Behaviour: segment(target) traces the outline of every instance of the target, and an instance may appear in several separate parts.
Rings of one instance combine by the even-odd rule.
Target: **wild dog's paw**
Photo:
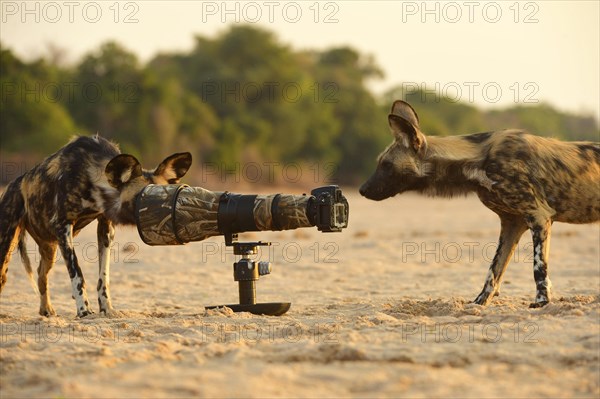
[[[530,303],[529,308],[535,309],[533,308],[540,308],[545,306],[551,302],[547,301],[541,301],[539,302]]]
[[[98,300],[99,311],[101,315],[109,315],[113,310],[112,304],[110,300],[103,297],[99,297]]]
[[[540,308],[545,306],[549,303],[551,298],[550,297],[549,292],[550,291],[546,290],[544,291],[538,292],[535,299],[535,302],[530,304],[529,308]]]
[[[44,308],[40,307],[39,313],[41,316],[48,317],[57,316],[57,314],[53,307],[51,306],[47,306]]]
[[[78,318],[83,318],[90,315],[94,314],[94,312],[92,310],[88,309],[79,309],[77,315]]]
[[[477,297],[472,303],[476,304],[477,305],[485,306],[486,305],[486,301],[480,297]]]
[[[489,304],[495,295],[493,295],[489,292],[484,291],[478,295],[478,297],[472,302],[478,305],[485,306]]]

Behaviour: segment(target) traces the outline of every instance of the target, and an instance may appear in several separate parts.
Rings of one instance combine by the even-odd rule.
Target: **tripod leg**
[[[238,281],[239,287],[239,301],[241,305],[252,305],[256,304],[256,286],[255,281]]]

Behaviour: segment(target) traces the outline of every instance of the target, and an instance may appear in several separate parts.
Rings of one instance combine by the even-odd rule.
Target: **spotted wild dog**
[[[523,233],[528,229],[532,231],[534,260],[533,266],[536,289],[535,301],[529,307],[542,307],[550,301],[551,282],[548,276],[548,257],[551,225],[554,221],[579,224],[600,221],[600,144],[588,142],[564,142],[532,135],[520,130],[506,130],[451,137],[427,137],[420,131],[418,115],[407,102],[395,101],[387,120],[395,140],[379,155],[376,171],[360,188],[360,193],[367,198],[379,201],[407,191],[414,191],[433,196],[449,197],[474,192],[485,205],[500,216],[501,228],[498,247],[492,262],[482,291],[475,300],[476,304],[487,305],[499,290],[502,276]]]
[[[73,247],[73,237],[93,220],[98,219],[97,234],[99,253],[99,278],[97,288],[100,313],[107,313],[112,309],[109,286],[109,275],[110,249],[114,235],[114,224],[134,224],[134,203],[137,194],[148,184],[176,184],[191,166],[191,153],[179,153],[169,156],[154,170],[143,170],[137,159],[131,155],[121,154],[117,145],[99,136],[74,138],[67,145],[9,184],[0,200],[0,293],[6,282],[8,263],[17,243],[22,260],[32,282],[33,277],[24,239],[27,231],[39,245],[40,260],[37,285],[40,295],[40,315],[49,316],[56,314],[50,302],[48,287],[48,274],[54,263],[58,246],[65,261],[71,281],[73,298],[76,302],[78,318],[93,313],[88,303],[85,281]]]

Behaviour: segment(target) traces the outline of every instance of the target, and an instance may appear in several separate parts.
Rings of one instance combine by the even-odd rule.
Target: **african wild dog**
[[[475,300],[476,304],[487,305],[498,292],[503,274],[522,234],[528,229],[532,231],[534,258],[533,267],[537,293],[532,307],[540,307],[549,303],[551,285],[547,269],[551,226],[554,221],[579,224],[600,221],[600,144],[587,142],[563,142],[531,135],[519,130],[507,130],[449,137],[427,137],[420,131],[418,115],[407,102],[395,101],[388,119],[395,141],[379,156],[376,172],[360,187],[360,193],[367,198],[379,201],[407,191],[414,191],[434,196],[450,197],[475,191],[484,205],[499,215],[501,222],[499,243],[482,291]]]
[[[191,153],[176,153],[164,160],[156,169],[149,171],[143,170],[135,157],[121,153],[116,145],[101,137],[94,137],[78,137],[23,175],[11,182],[0,199],[0,293],[6,282],[8,263],[17,243],[26,270],[33,282],[31,266],[25,247],[25,232],[29,233],[38,244],[41,259],[38,270],[38,286],[40,294],[40,315],[47,316],[56,314],[50,302],[48,287],[48,274],[54,263],[58,246],[65,260],[72,285],[72,295],[76,302],[77,316],[82,317],[92,313],[87,299],[86,286],[73,246],[73,237],[84,227],[94,220],[98,219],[97,234],[99,253],[99,278],[97,288],[100,312],[107,313],[112,309],[109,286],[109,275],[110,249],[114,234],[113,224],[134,224],[134,203],[137,194],[148,184],[176,184],[191,166]]]

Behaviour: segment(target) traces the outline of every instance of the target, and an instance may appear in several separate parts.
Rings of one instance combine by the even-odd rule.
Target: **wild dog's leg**
[[[77,312],[78,317],[83,317],[93,313],[90,309],[86,291],[86,286],[85,281],[74,250],[72,238],[73,227],[73,223],[67,223],[58,229],[57,234],[59,241],[59,245],[62,255],[65,260],[71,281],[72,287],[72,295],[76,302]]]
[[[41,258],[38,270],[38,287],[40,294],[40,307],[39,311],[40,315],[48,317],[48,316],[57,315],[51,304],[48,286],[48,274],[55,263],[55,259],[57,250],[57,242],[52,243],[42,243],[39,247],[39,251]]]
[[[527,229],[527,226],[523,220],[513,216],[501,216],[501,231],[497,250],[490,267],[483,289],[474,302],[480,305],[486,305],[490,302],[494,295],[499,290],[502,277],[512,256],[520,238]]]
[[[535,302],[530,304],[530,308],[536,308],[544,306],[550,302],[550,292],[552,285],[548,275],[548,258],[550,243],[551,223],[550,219],[542,222],[534,222],[530,223],[530,228],[532,232],[534,259],[533,269],[534,271],[534,278],[536,285],[536,293]]]
[[[109,271],[110,265],[110,250],[115,233],[113,225],[109,220],[102,216],[98,218],[98,224],[97,233],[99,252],[99,278],[97,287],[99,308],[100,312],[107,314],[112,308],[109,285],[110,281]]]

